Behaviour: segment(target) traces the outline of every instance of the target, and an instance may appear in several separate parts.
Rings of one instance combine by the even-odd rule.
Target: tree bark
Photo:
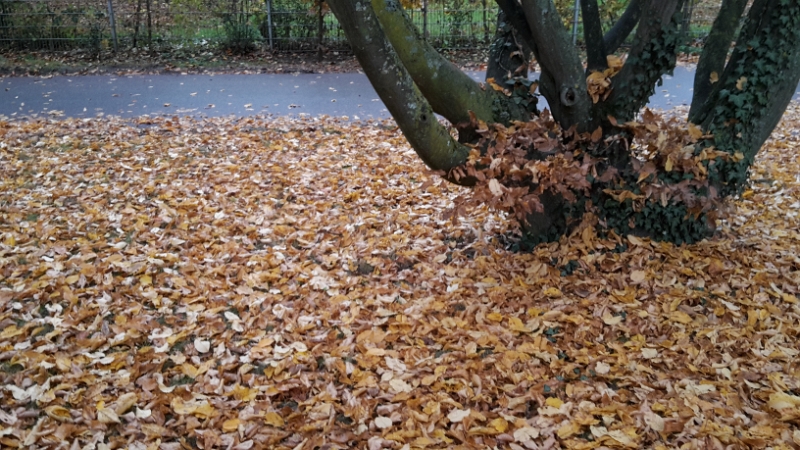
[[[531,50],[518,42],[514,28],[509,24],[504,12],[501,10],[497,16],[497,29],[495,37],[489,49],[488,66],[487,68],[486,79],[494,79],[498,84],[502,85],[511,78],[516,77],[527,78]]]
[[[613,91],[601,107],[604,116],[610,115],[622,122],[631,120],[639,110],[645,106],[654,92],[656,83],[660,82],[662,76],[674,70],[679,34],[677,18],[684,0],[648,0],[643,7],[643,17],[637,28],[636,40],[622,69],[613,79]]]
[[[142,0],[137,0],[137,4],[134,17],[135,17],[134,28],[134,32],[133,36],[132,47],[137,48],[137,43],[139,31],[140,21],[141,6]]]
[[[586,45],[587,57],[587,71],[602,71],[608,68],[603,38],[602,27],[597,0],[581,0],[580,5],[582,10],[582,14],[584,27],[584,37]]]
[[[525,18],[521,7],[516,0],[496,0],[496,3],[508,22],[514,30],[517,38],[521,40],[524,46],[528,47],[535,55],[538,52],[536,43],[533,39],[530,28]]]
[[[631,0],[631,1],[623,14],[609,31],[603,36],[604,47],[607,53],[610,54],[616,51],[630,34],[639,22],[642,11],[642,6],[645,0]]]
[[[384,34],[370,4],[357,0],[329,0],[330,8],[339,21],[352,48],[366,75],[412,147],[426,164],[434,170],[448,171],[466,162],[469,152],[469,148],[456,142],[438,121],[430,105],[417,87]],[[456,182],[466,183],[470,180],[452,179]]]
[[[719,14],[715,20],[700,57],[695,75],[693,96],[689,116],[689,120],[696,123],[700,117],[703,106],[710,96],[713,89],[713,83],[711,79],[712,73],[716,73],[717,79],[723,72],[727,58],[741,18],[748,1],[744,0],[723,0]]]
[[[469,111],[475,112],[476,117],[487,122],[494,122],[493,102],[496,96],[495,91],[481,89],[480,85],[442,56],[426,41],[422,39],[397,0],[372,0],[372,7],[384,33],[405,68],[435,112],[440,114],[454,124],[468,124],[470,120]]]
[[[591,99],[588,94],[584,71],[578,54],[570,39],[552,0],[524,0],[521,6],[532,36],[532,40],[537,43],[534,52],[542,71],[539,88],[541,93],[547,100],[554,119],[566,130],[575,125],[580,132],[592,130],[597,124],[593,116]]]
[[[713,146],[734,155],[740,153],[742,160],[719,164],[713,170],[719,177],[723,195],[736,193],[746,185],[748,170],[758,151],[777,125],[793,95],[800,79],[800,2],[781,0],[755,0],[749,12],[747,20],[738,37],[736,46],[716,87],[711,94],[703,111],[697,113],[703,129],[713,134]]]

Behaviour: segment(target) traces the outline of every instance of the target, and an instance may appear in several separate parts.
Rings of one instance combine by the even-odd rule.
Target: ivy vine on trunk
[[[723,0],[697,66],[689,121],[661,118],[644,109],[659,83],[675,67],[685,0],[631,0],[618,20],[604,35],[597,0],[582,0],[587,61],[582,61],[552,0],[499,0],[498,32],[490,48],[486,83],[477,83],[440,55],[419,34],[398,0],[328,0],[369,80],[421,159],[452,182],[474,186],[471,197],[458,200],[456,210],[471,202],[488,202],[516,217],[529,243],[556,239],[583,221],[619,233],[631,233],[679,243],[700,240],[713,232],[717,210],[725,198],[741,192],[748,182],[748,172],[755,156],[781,118],[800,80],[800,2],[793,0],[753,0],[748,11],[746,0]],[[535,83],[528,81],[527,72],[531,58],[537,60],[541,73]],[[459,132],[455,140],[436,115],[450,122]],[[624,41],[633,42],[625,55],[617,56]],[[545,112],[538,109],[540,95],[548,102]]]

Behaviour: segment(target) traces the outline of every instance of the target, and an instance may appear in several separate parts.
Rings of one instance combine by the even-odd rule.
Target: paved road
[[[116,115],[126,117],[169,114],[218,116],[233,115],[243,116],[258,114],[287,115],[315,115],[348,116],[353,119],[388,118],[389,114],[363,74],[295,74],[225,75],[168,75],[118,76],[110,75],[0,78],[0,116],[13,117],[41,115],[80,117],[96,117],[104,115]],[[651,107],[668,109],[691,101],[693,69],[678,67],[673,76],[665,77],[664,85],[658,88],[651,100]],[[471,76],[478,80],[482,79],[482,73],[472,71]]]

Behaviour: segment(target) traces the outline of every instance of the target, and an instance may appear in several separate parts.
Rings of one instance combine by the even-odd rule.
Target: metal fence
[[[184,47],[199,48],[222,45],[232,48],[239,46],[267,48],[282,51],[314,51],[319,49],[344,50],[348,48],[342,29],[325,5],[316,0],[0,0],[0,49],[35,50],[66,50],[79,48],[98,51],[111,48],[147,47],[151,49]],[[408,12],[414,23],[434,46],[441,49],[476,48],[489,41],[495,32],[496,6],[492,0],[414,0]],[[707,14],[697,15],[703,19]]]

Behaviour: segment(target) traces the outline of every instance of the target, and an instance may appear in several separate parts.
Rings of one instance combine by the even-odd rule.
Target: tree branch
[[[391,44],[403,65],[410,75],[435,112],[440,114],[454,124],[470,123],[469,111],[475,112],[476,117],[487,122],[494,122],[492,103],[497,94],[495,90],[483,90],[479,84],[442,56],[426,41],[421,39],[416,28],[405,13],[398,0],[371,0],[372,7],[386,37]]]
[[[709,170],[709,180],[713,176],[719,180],[722,195],[740,192],[746,185],[750,167],[757,153],[780,120],[793,96],[800,80],[800,48],[797,44],[800,40],[800,3],[777,0],[754,0],[745,22],[736,39],[736,45],[724,70],[699,116],[698,124],[712,136],[714,148],[734,155],[738,152],[742,157],[741,161],[721,162]]]
[[[723,0],[719,14],[715,20],[700,57],[695,75],[693,96],[689,116],[690,122],[700,121],[701,112],[705,103],[710,97],[714,87],[711,78],[712,73],[716,73],[718,78],[722,75],[731,45],[738,27],[738,23],[748,2],[747,0]]]
[[[329,0],[330,7],[340,23],[351,46],[362,68],[381,99],[385,104],[414,150],[428,166],[435,170],[449,170],[466,162],[469,152],[469,148],[456,142],[450,135],[445,127],[438,122],[430,105],[416,86],[384,34],[371,6],[356,0]]]
[[[587,66],[588,71],[602,71],[608,68],[599,11],[597,0],[580,0],[584,29],[584,39],[586,44],[587,54]]]
[[[522,42],[526,46],[533,52],[536,59],[538,51],[536,43],[533,39],[530,28],[526,20],[521,7],[516,0],[496,0],[497,5],[504,14],[506,19],[515,31],[517,36]]]
[[[604,46],[605,50],[610,54],[616,51],[630,34],[639,22],[641,16],[643,0],[631,0],[623,15],[619,18],[612,28],[607,32],[603,38]]]
[[[581,132],[590,131],[595,123],[592,112],[592,103],[587,90],[585,75],[580,58],[564,26],[552,0],[523,0],[521,7],[530,30],[532,39],[536,43],[534,50],[542,71],[540,90],[547,100],[554,118],[563,128],[568,129],[574,125]]]
[[[509,23],[504,12],[500,10],[497,15],[497,30],[489,50],[488,65],[486,75],[486,80],[493,78],[498,84],[502,85],[509,79],[515,77],[527,78],[531,51],[529,47],[518,41],[516,30]]]
[[[645,0],[643,7],[643,18],[637,27],[636,40],[622,69],[612,80],[612,93],[602,106],[604,115],[611,115],[621,122],[631,120],[636,113],[648,103],[650,97],[655,91],[655,85],[660,82],[663,75],[672,71],[675,65],[679,33],[677,19],[684,0]]]

